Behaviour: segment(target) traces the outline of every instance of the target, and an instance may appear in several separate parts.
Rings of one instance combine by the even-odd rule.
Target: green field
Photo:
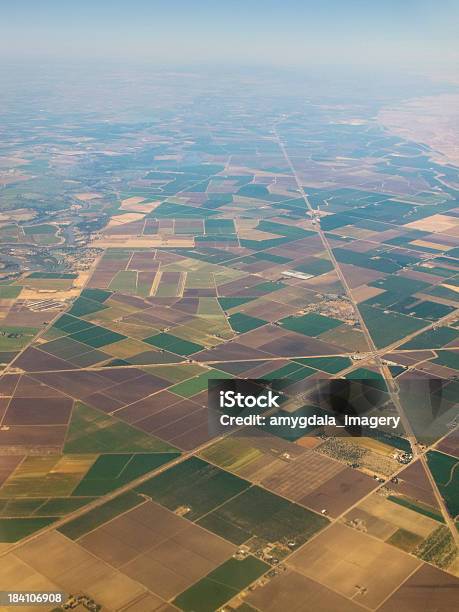
[[[94,313],[107,308],[108,307],[104,305],[98,301],[97,301],[80,296],[80,297],[76,299],[71,308],[67,313],[74,316],[79,317]]]
[[[93,324],[87,321],[78,318],[72,315],[67,314],[63,314],[53,325],[52,329],[61,331],[65,334],[71,334],[92,328]]]
[[[332,374],[336,374],[344,369],[348,368],[352,363],[350,359],[346,357],[329,357],[307,358],[296,359],[295,361],[318,370]]]
[[[100,496],[120,487],[141,476],[180,456],[180,453],[124,454],[115,454],[101,455],[86,474],[72,494],[74,496]]]
[[[437,358],[433,360],[433,362],[459,371],[459,351],[451,351],[445,350],[443,351],[437,351]]]
[[[111,292],[102,289],[92,288],[83,289],[81,293],[81,297],[89,299],[97,302],[104,303],[112,294]]]
[[[318,531],[328,524],[327,519],[307,509],[256,486],[253,486],[204,517],[199,524],[236,544],[240,544],[255,536],[267,542],[286,542],[293,539],[298,546],[302,544]]]
[[[182,506],[190,508],[185,516],[191,520],[197,519],[230,498],[244,490],[251,484],[246,481],[219,469],[196,457],[192,457],[162,473],[139,486],[136,490],[148,496],[173,511]]]
[[[72,333],[70,337],[77,341],[88,345],[94,348],[99,348],[119,341],[126,338],[127,336],[96,325],[91,325],[91,326],[75,333]]]
[[[359,308],[374,343],[377,348],[381,348],[402,339],[407,335],[413,333],[429,324],[429,322],[424,320],[395,313],[385,312],[378,308],[363,304],[359,304]]]
[[[24,227],[23,230],[26,236],[38,234],[54,234],[58,229],[56,226],[48,224],[41,225],[36,225]]]
[[[36,518],[0,518],[0,542],[5,543],[12,543],[20,540],[52,523],[58,517],[40,517]]]
[[[202,345],[182,339],[169,333],[161,333],[143,339],[143,342],[150,344],[155,347],[175,353],[182,356],[186,356],[198,352],[204,348]]]
[[[168,390],[183,397],[191,397],[198,393],[207,389],[209,379],[226,379],[231,378],[231,375],[221,371],[213,369],[203,373],[193,378],[186,380],[175,385]]]
[[[62,497],[70,495],[81,479],[92,465],[97,457],[93,455],[68,455],[63,456],[59,455],[40,456],[27,455],[12,474],[0,488],[0,498],[31,498]]]
[[[216,465],[232,472],[237,473],[250,464],[263,456],[263,452],[251,445],[250,442],[240,438],[228,437],[219,441],[215,444],[201,452],[200,454],[203,459],[207,460]]]
[[[429,286],[429,284],[425,282],[395,275],[390,275],[383,279],[376,280],[369,283],[369,286],[375,287],[398,294],[400,296],[407,296],[421,291]]]
[[[459,335],[459,331],[450,327],[440,327],[436,329],[431,329],[420,334],[401,346],[402,349],[433,349],[440,348],[454,341]]]
[[[412,552],[422,541],[422,537],[416,534],[401,528],[400,527],[386,542],[398,548],[407,552]]]
[[[301,264],[295,267],[295,270],[308,274],[315,276],[321,275],[327,273],[333,269],[333,265],[330,260],[326,259],[314,258],[307,262],[308,263]]]
[[[178,450],[164,442],[110,416],[89,407],[79,402],[74,406],[64,449],[64,453],[135,452],[153,452],[162,453],[174,452]]]
[[[2,326],[0,324],[0,352],[19,351],[32,341],[33,337],[39,332],[38,328],[32,327]]]
[[[73,540],[78,538],[122,513],[123,513],[145,501],[141,496],[129,491],[87,512],[81,516],[61,526],[58,530],[66,536]]]
[[[253,297],[237,297],[233,298],[229,297],[219,297],[218,300],[223,310],[227,311],[233,308],[235,308],[248,302],[253,300]]]
[[[449,512],[453,518],[459,516],[459,459],[443,453],[435,451],[428,451],[427,456],[428,465],[440,492],[444,499]]]
[[[189,612],[213,612],[218,609],[227,601],[235,596],[269,569],[269,565],[251,555],[242,560],[230,559],[221,565],[176,598],[173,603],[180,609]]]
[[[14,299],[18,297],[22,290],[22,286],[14,285],[7,285],[3,286],[0,286],[0,299]]]
[[[312,337],[316,337],[325,332],[344,324],[343,321],[333,318],[314,313],[309,313],[301,316],[291,316],[281,320],[282,326],[291,331],[297,332]]]
[[[448,527],[441,526],[431,534],[412,552],[418,557],[425,561],[446,569],[454,562],[457,557],[457,549],[450,531]]]
[[[131,294],[135,294],[137,286],[137,272],[130,270],[127,271],[123,270],[117,273],[111,282],[109,288],[112,291],[117,291]]]
[[[234,331],[240,333],[244,333],[250,331],[266,324],[266,321],[252,316],[247,315],[244,313],[236,313],[229,316],[229,321],[231,326]]]

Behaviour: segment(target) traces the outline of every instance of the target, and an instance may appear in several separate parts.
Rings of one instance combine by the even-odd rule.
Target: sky
[[[142,61],[163,65],[186,65],[196,63],[301,67],[342,66],[428,73],[457,74],[459,50],[459,0],[71,0],[1,0],[0,5],[0,53],[3,61],[40,59],[47,60],[87,60]]]

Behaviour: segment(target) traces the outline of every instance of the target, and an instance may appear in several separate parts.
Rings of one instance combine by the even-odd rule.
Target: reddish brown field
[[[399,483],[393,488],[397,493],[401,493],[416,500],[423,502],[435,508],[439,507],[427,476],[420,461],[416,461],[410,465],[399,474]]]
[[[446,453],[459,457],[459,433],[456,429],[456,431],[452,433],[441,441],[437,446],[438,449]]]
[[[16,425],[62,425],[67,424],[70,417],[73,401],[68,398],[20,398],[14,397],[11,400],[4,418],[2,424],[7,426]]]
[[[8,429],[2,429],[0,432],[0,447],[9,447],[22,446],[25,451],[37,447],[61,447],[64,442],[67,430],[67,426],[40,425],[38,426],[12,426]]]
[[[382,612],[418,612],[422,610],[428,612],[450,612],[456,608],[459,592],[459,579],[429,565],[424,564],[393,594],[386,601],[379,609]]]
[[[302,499],[301,503],[319,512],[326,507],[328,513],[333,517],[339,516],[341,514],[367,494],[376,488],[377,482],[372,478],[356,470],[347,467],[336,476],[325,482],[321,485],[312,493]]]
[[[15,362],[15,367],[21,368],[25,371],[35,371],[58,370],[70,370],[75,368],[75,366],[69,362],[51,355],[45,352],[35,348],[29,347],[21,354]]]
[[[22,455],[0,455],[0,486],[4,483],[23,459],[25,457]]]
[[[273,355],[282,357],[299,356],[332,355],[337,354],[341,354],[343,351],[342,347],[327,343],[317,339],[293,332],[291,332],[279,339],[267,343],[258,347],[262,350]]]
[[[128,423],[134,423],[159,412],[180,401],[180,397],[168,391],[162,391],[153,395],[130,404],[117,412],[117,417]]]

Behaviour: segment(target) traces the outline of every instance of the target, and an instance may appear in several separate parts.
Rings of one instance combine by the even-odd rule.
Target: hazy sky
[[[142,0],[0,0],[0,52],[5,62],[14,58],[99,59],[130,59],[151,61],[158,63],[188,64],[194,62],[248,64],[274,64],[292,66],[333,64],[357,66],[368,65],[378,68],[399,68],[434,73],[452,74],[458,65],[459,0]]]

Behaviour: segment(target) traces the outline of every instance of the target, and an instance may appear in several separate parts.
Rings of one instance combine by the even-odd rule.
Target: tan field
[[[447,249],[452,248],[447,245],[444,245],[422,240],[417,240],[412,242],[413,245],[424,247],[440,251],[449,250]]]
[[[54,299],[61,300],[66,300],[77,297],[80,293],[86,282],[90,274],[90,271],[83,271],[79,273],[77,278],[73,280],[72,287],[60,290],[56,289],[49,290],[43,289],[24,287],[20,295],[21,299],[28,300]]]
[[[79,545],[69,540],[57,532],[52,532],[34,540],[5,557],[0,570],[0,587],[4,590],[11,590],[11,584],[16,590],[57,591],[87,593],[103,606],[103,610],[117,610],[127,605],[148,592],[143,586],[94,556]]]
[[[87,192],[83,193],[75,194],[75,196],[74,197],[83,202],[90,201],[94,199],[97,199],[102,197],[102,195],[97,193],[90,192]]]
[[[121,210],[125,210],[132,211],[140,213],[148,213],[155,209],[159,204],[159,202],[144,202],[144,198],[130,198],[126,200],[123,200],[121,206]],[[140,202],[134,202],[131,200],[140,200]]]
[[[108,228],[125,224],[140,220],[144,218],[144,214],[134,212],[132,213],[126,213],[119,215],[113,216],[107,226]]]
[[[378,607],[421,563],[407,554],[391,546],[343,525],[335,524],[303,547],[289,559],[288,564],[298,572],[314,580],[336,592],[355,601],[371,609]]]
[[[11,220],[20,221],[27,221],[32,219],[36,216],[36,212],[26,208],[21,209],[17,209],[13,211],[3,212],[0,213],[0,222],[10,222]]]
[[[411,222],[405,225],[405,227],[427,231],[434,233],[444,232],[453,228],[459,224],[459,219],[440,214],[435,214],[426,218]]]
[[[383,289],[375,287],[370,287],[366,285],[363,285],[351,291],[354,298],[357,303],[369,299],[378,295],[385,292]]]
[[[164,237],[156,235],[145,237],[135,237],[128,235],[118,235],[111,237],[106,237],[102,239],[94,241],[93,246],[99,248],[123,247],[126,248],[150,248],[158,247],[165,248],[194,247],[194,239],[189,237]]]
[[[382,455],[390,457],[395,453],[393,448],[374,439],[365,437],[353,438],[353,444],[365,448],[369,450],[374,451]]]
[[[432,158],[441,163],[459,164],[459,156],[457,134],[457,113],[459,96],[453,93],[412,99],[394,108],[383,109],[378,116],[378,120],[393,132],[411,140],[428,144],[432,149]]]
[[[399,529],[404,529],[425,538],[438,527],[438,522],[430,518],[390,501],[379,495],[375,494],[363,501],[355,511],[357,513],[362,510],[375,517],[389,523]]]

